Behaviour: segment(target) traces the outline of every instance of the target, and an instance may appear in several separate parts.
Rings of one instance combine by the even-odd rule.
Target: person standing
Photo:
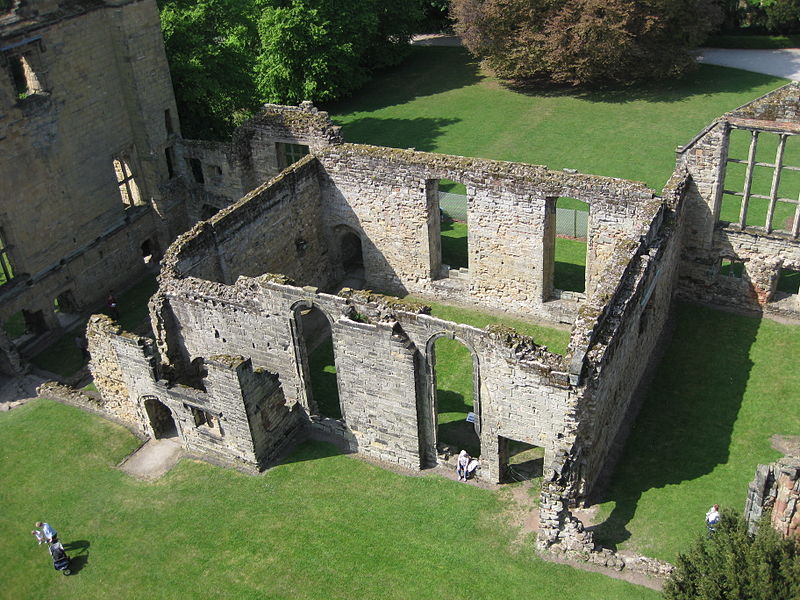
[[[709,536],[713,535],[720,520],[719,505],[715,503],[707,512],[705,518],[707,528]]]
[[[57,541],[57,533],[55,529],[49,524],[45,522],[35,522],[36,527],[40,529],[41,533],[46,541],[51,544]]]

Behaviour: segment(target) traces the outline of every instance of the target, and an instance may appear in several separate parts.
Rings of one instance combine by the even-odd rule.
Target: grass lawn
[[[555,244],[554,288],[566,291],[585,292],[585,279],[587,242],[583,241],[556,237]]]
[[[617,90],[578,93],[572,90],[533,90],[526,92],[510,90],[480,71],[477,63],[461,48],[415,47],[410,58],[402,65],[376,78],[353,98],[327,107],[348,141],[469,156],[543,164],[555,169],[574,168],[581,172],[640,180],[659,191],[674,170],[674,148],[689,141],[716,117],[788,82],[781,78],[709,65],[702,65],[697,72],[681,80],[650,83]]]
[[[439,338],[434,345],[436,360],[436,389],[438,441],[465,450],[472,456],[476,457],[480,456],[480,443],[473,424],[466,421],[467,414],[473,410],[474,405],[473,372],[473,358],[468,348],[457,340]]]
[[[441,244],[442,262],[454,269],[464,268],[468,267],[468,231],[466,223],[448,220],[441,223]]]
[[[49,347],[31,360],[38,367],[64,377],[69,377],[79,370],[85,363],[80,350],[74,343],[74,337],[84,335],[86,328],[86,321],[82,321],[70,330],[66,332]],[[148,301],[157,289],[157,283],[155,277],[151,275],[146,277],[127,291],[118,297],[118,309],[120,313],[120,323],[125,330],[132,331],[139,327],[148,315]]]
[[[713,503],[743,511],[748,483],[753,479],[756,465],[773,461],[781,455],[769,446],[772,434],[800,434],[800,374],[795,361],[800,351],[800,328],[680,303],[677,308],[677,329],[653,382],[599,515],[598,540],[606,544],[631,549],[666,560],[674,560],[677,553],[687,549],[692,539],[704,531],[704,513]]]
[[[599,575],[541,561],[532,552],[532,539],[513,546],[515,534],[500,514],[509,496],[437,477],[404,477],[340,454],[325,443],[301,446],[286,463],[259,477],[185,460],[155,484],[135,480],[111,467],[138,445],[136,439],[123,429],[73,408],[41,399],[0,415],[0,473],[4,474],[0,494],[0,558],[6,566],[0,596],[7,598],[166,598],[375,599],[508,598],[584,600],[643,600],[660,598],[656,592]],[[46,549],[36,545],[29,531],[39,518],[54,524],[73,559],[74,574],[66,578],[53,570]],[[58,443],[42,443],[41,431],[58,431]]]

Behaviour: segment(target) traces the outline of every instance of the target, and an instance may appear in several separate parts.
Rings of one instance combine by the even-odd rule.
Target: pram
[[[69,566],[70,560],[61,543],[56,541],[49,545],[49,551],[53,560],[54,569],[62,572],[66,576],[71,573]]]

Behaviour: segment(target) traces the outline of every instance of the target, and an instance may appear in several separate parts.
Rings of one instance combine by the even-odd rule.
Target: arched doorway
[[[331,324],[326,315],[316,307],[302,304],[295,307],[293,311],[296,350],[300,376],[306,396],[309,411],[313,414],[335,419],[343,419],[339,396]]]
[[[479,372],[479,365],[477,356],[469,346],[457,338],[445,335],[431,337],[427,348],[432,416],[431,422],[437,453],[446,450],[453,454],[465,449],[473,458],[481,455],[480,433],[481,423]]]
[[[359,269],[363,270],[364,266],[362,247],[362,243],[360,238],[355,232],[347,231],[341,236],[340,246],[342,265],[345,273],[350,273]]]
[[[157,439],[176,437],[178,436],[177,428],[170,409],[154,396],[143,397],[145,409],[147,413],[154,436]]]

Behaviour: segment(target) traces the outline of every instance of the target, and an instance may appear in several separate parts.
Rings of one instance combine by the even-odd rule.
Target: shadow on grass
[[[582,265],[556,261],[554,264],[554,287],[564,291],[585,292],[585,267]]]
[[[645,491],[691,480],[707,474],[728,460],[733,428],[737,418],[753,364],[748,356],[761,322],[757,318],[737,316],[706,308],[679,303],[675,309],[676,329],[651,384],[604,501],[613,501],[616,505],[607,520],[593,528],[598,542],[612,548],[631,537],[627,526],[635,514],[639,500]]]
[[[345,453],[334,445],[328,442],[316,441],[311,440],[302,443],[287,457],[282,462],[282,464],[287,464],[318,460],[331,457],[344,455]]]
[[[458,416],[457,420],[438,423],[438,433],[437,438],[439,442],[465,450],[472,456],[480,456],[480,443],[473,424],[466,421],[467,413],[473,410],[473,406],[466,403],[463,395],[449,390],[437,389],[436,393],[437,411],[440,417],[454,414]]]
[[[433,151],[436,147],[435,140],[444,133],[444,128],[460,121],[460,119],[432,118],[421,118],[406,119],[365,117],[360,119],[356,119],[343,126],[343,134],[345,139],[353,142],[386,146],[388,140],[394,148],[412,148],[422,151]]]
[[[780,85],[780,78],[753,72],[703,64],[695,71],[679,79],[644,82],[594,89],[552,84],[545,81],[533,81],[503,82],[504,87],[530,96],[549,97],[569,96],[590,102],[603,103],[624,103],[636,101],[663,103],[681,102],[692,96],[722,93],[741,93],[770,84]]]
[[[373,111],[383,108],[407,103],[417,98],[433,95],[473,85],[483,79],[478,62],[464,48],[450,47],[425,47],[417,46],[411,48],[410,54],[401,65],[379,72],[360,90],[351,98],[324,106],[336,119],[336,115],[362,111]],[[346,140],[356,142],[364,141],[351,136],[349,130],[345,128]]]
[[[309,358],[309,374],[311,378],[312,395],[317,405],[317,409],[322,416],[341,420],[342,415],[338,391],[337,377],[335,368],[332,339],[329,339],[318,346],[311,354]]]
[[[90,545],[90,542],[86,540],[75,540],[63,545],[65,550],[70,557],[69,567],[72,575],[76,574],[84,568],[88,562],[88,549]]]
[[[456,226],[456,223],[451,220],[441,222],[441,244],[442,262],[455,269],[468,267],[468,244],[467,229],[465,224],[457,224],[461,227]]]

